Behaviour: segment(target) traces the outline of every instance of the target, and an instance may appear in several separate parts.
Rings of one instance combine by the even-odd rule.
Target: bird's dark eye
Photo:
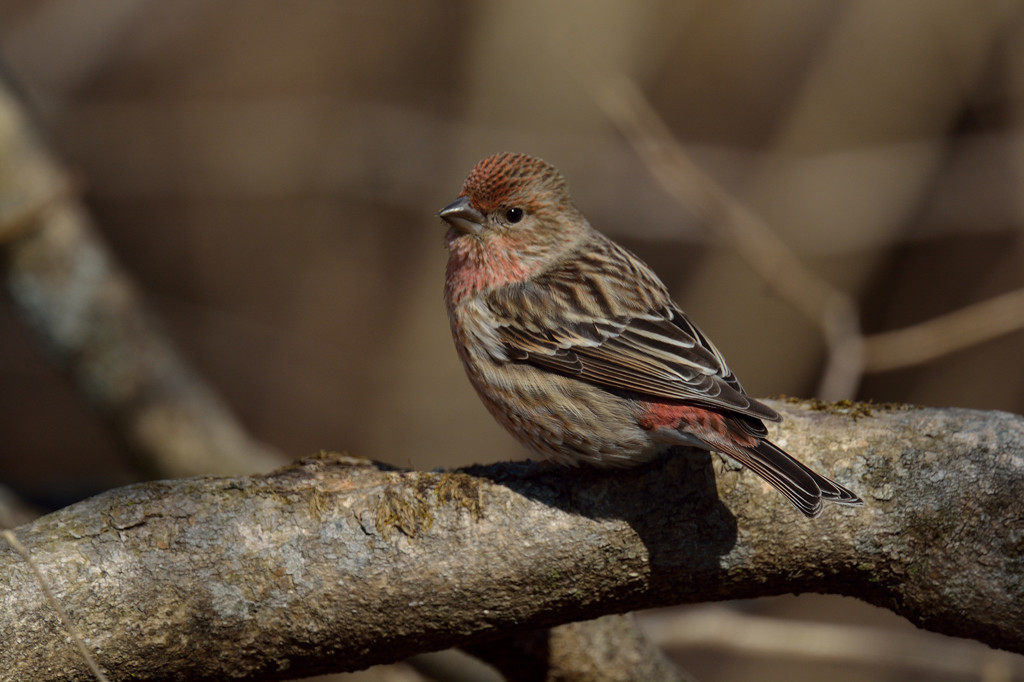
[[[505,212],[505,217],[508,222],[512,224],[517,223],[521,221],[524,215],[523,210],[519,208],[510,208]]]

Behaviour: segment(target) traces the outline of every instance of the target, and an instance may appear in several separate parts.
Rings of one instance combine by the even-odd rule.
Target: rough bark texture
[[[831,507],[819,519],[807,520],[752,475],[691,450],[637,470],[606,472],[503,463],[456,472],[405,472],[347,457],[323,454],[267,476],[162,481],[119,488],[49,515],[15,531],[106,669],[117,679],[151,680],[249,678],[282,679],[397,660],[422,651],[469,644],[532,629],[634,609],[681,603],[809,591],[848,594],[897,611],[922,627],[1024,652],[1024,530],[1024,419],[1004,413],[950,410],[777,405],[788,418],[773,434],[782,446],[856,490],[867,502],[861,509]],[[1,546],[0,567],[5,588],[0,598],[0,680],[89,679],[88,673],[25,562],[10,546]]]

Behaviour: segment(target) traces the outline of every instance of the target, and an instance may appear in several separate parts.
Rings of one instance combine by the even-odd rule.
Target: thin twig
[[[912,326],[873,335],[862,334],[856,300],[807,268],[793,250],[763,221],[706,174],[692,160],[634,82],[624,74],[604,65],[580,69],[589,75],[587,83],[602,108],[669,194],[697,215],[732,248],[777,293],[819,327],[825,342],[828,358],[816,394],[825,399],[853,397],[863,374],[922,364],[945,355],[1024,328],[1024,289],[1007,293]]]
[[[1024,328],[1024,289],[1018,289],[902,329],[875,334],[865,338],[865,367],[867,371],[880,372],[924,363],[945,355]]]
[[[41,589],[47,600],[54,608],[96,679],[105,682],[110,682],[95,660],[84,641],[83,637],[52,592],[47,582],[26,548],[19,542],[13,532],[9,530],[4,530],[0,533],[17,552],[22,556],[33,572]]]
[[[829,358],[817,394],[826,399],[849,397],[854,394],[863,370],[861,335],[856,303],[851,297],[806,267],[792,249],[756,215],[738,201],[695,164],[633,81],[613,68],[589,69],[590,77],[587,81],[599,104],[637,152],[666,191],[699,217],[740,255],[757,274],[783,298],[818,326],[826,343]]]

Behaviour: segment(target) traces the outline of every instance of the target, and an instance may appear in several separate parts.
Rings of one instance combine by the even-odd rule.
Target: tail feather
[[[761,477],[789,499],[807,517],[816,517],[821,513],[824,501],[848,505],[860,505],[863,501],[850,490],[815,472],[767,440],[761,440],[757,445],[748,447],[731,444],[716,443],[715,448],[737,461]]]

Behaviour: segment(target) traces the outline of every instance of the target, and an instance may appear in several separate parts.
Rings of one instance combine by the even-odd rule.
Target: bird
[[[721,453],[754,472],[782,494],[806,517],[818,517],[825,502],[859,506],[863,502],[853,492],[807,467],[770,441],[763,421],[781,421],[778,411],[748,396],[720,352],[680,308],[652,269],[635,255],[592,227],[571,199],[565,178],[554,166],[538,158],[507,151],[487,157],[473,166],[456,199],[437,213],[447,225],[444,298],[456,350],[469,379],[489,413],[519,441],[539,457],[568,466],[587,464],[604,468],[630,467],[645,463],[680,445]]]

